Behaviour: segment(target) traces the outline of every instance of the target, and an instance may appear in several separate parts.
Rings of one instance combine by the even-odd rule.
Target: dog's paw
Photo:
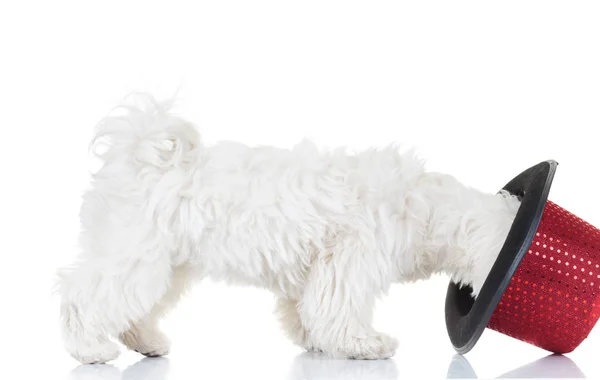
[[[384,334],[361,337],[351,337],[344,340],[342,345],[336,347],[329,353],[336,358],[365,360],[386,359],[393,356],[398,346],[398,343],[396,339]]]
[[[108,341],[85,347],[80,347],[74,350],[69,350],[71,354],[75,359],[84,364],[102,364],[115,359],[119,356],[120,352],[119,346],[116,343]]]
[[[298,343],[298,345],[305,349],[307,352],[311,352],[320,353],[324,351],[317,347],[316,346],[308,337],[307,337],[302,340],[302,341]]]
[[[126,347],[143,355],[150,357],[154,357],[167,355],[169,352],[171,343],[169,339],[165,334],[158,330],[136,329],[130,329],[121,335],[120,340]]]
[[[312,346],[305,346],[303,347],[307,352],[312,353],[321,353],[324,351],[319,348]]]

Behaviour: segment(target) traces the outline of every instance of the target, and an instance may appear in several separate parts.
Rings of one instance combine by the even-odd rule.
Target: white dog
[[[375,359],[393,356],[398,341],[373,329],[371,322],[375,298],[386,293],[391,284],[425,279],[435,273],[445,272],[455,281],[471,286],[476,296],[505,239],[520,202],[506,193],[486,194],[463,185],[451,176],[425,171],[423,162],[411,153],[401,153],[397,148],[371,149],[352,154],[343,149],[322,152],[305,140],[290,150],[267,147],[249,147],[229,141],[205,146],[194,126],[171,112],[169,103],[158,103],[149,95],[140,95],[118,108],[126,112],[109,116],[100,124],[96,143],[103,142],[102,167],[93,177],[92,189],[85,194],[81,211],[81,255],[74,265],[59,272],[62,324],[66,348],[72,356],[84,363],[102,363],[118,357],[120,347],[109,338],[117,338],[128,348],[149,356],[165,355],[169,349],[169,341],[158,328],[158,322],[193,282],[204,278],[265,287],[277,296],[276,309],[284,330],[293,341],[308,350],[317,350],[338,358]]]

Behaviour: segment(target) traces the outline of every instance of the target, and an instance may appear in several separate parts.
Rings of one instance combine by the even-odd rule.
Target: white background
[[[446,334],[443,310],[447,278],[440,278],[407,286],[395,286],[376,311],[377,327],[399,338],[401,347],[393,360],[364,362],[334,361],[305,355],[283,338],[272,314],[273,298],[263,290],[202,283],[163,324],[175,344],[168,359],[140,361],[139,355],[128,352],[110,366],[80,367],[62,348],[57,328],[58,300],[51,293],[55,268],[69,263],[77,252],[78,208],[93,165],[86,148],[96,123],[130,91],[150,91],[161,99],[179,90],[179,111],[198,125],[206,142],[229,139],[251,144],[271,144],[287,148],[307,135],[323,146],[347,145],[358,148],[399,142],[418,147],[432,169],[444,171],[475,187],[492,193],[525,168],[550,158],[560,162],[550,199],[600,227],[598,129],[600,125],[600,2],[509,1],[491,2],[294,1],[222,1],[117,2],[13,1],[0,4],[0,109],[1,143],[0,330],[3,378],[174,379],[309,379],[444,378],[454,353]],[[547,355],[544,351],[488,330],[466,358],[480,377],[494,378]],[[570,365],[551,359],[533,371],[534,376],[557,365],[564,375],[599,377],[600,327],[572,355]]]

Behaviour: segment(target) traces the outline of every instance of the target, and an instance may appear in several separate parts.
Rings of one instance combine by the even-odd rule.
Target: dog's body
[[[301,346],[343,358],[385,358],[394,354],[396,340],[372,329],[371,322],[374,301],[394,283],[413,281],[441,272],[473,288],[477,295],[507,234],[519,204],[518,200],[505,194],[485,194],[462,185],[452,177],[425,171],[423,163],[411,153],[402,154],[394,147],[351,154],[343,150],[322,152],[306,141],[289,150],[266,147],[251,148],[233,142],[204,146],[193,125],[168,113],[168,107],[142,95],[142,107],[127,106],[128,115],[107,118],[100,126],[99,137],[109,137],[103,167],[94,176],[93,187],[85,196],[81,212],[82,226],[80,261],[60,273],[63,331],[68,352],[84,363],[104,362],[115,358],[120,350],[109,338],[118,337],[129,348],[147,355],[164,355],[170,344],[156,324],[193,282],[205,278],[269,288],[277,297],[276,308],[288,337]]]

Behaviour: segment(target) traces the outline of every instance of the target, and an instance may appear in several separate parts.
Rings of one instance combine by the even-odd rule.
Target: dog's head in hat
[[[528,169],[509,182],[502,190],[520,198],[520,205],[506,238],[497,256],[490,254],[494,261],[484,279],[475,278],[471,284],[466,286],[454,280],[449,285],[446,300],[446,322],[450,339],[457,352],[463,354],[471,350],[485,329],[489,328],[555,353],[570,353],[586,338],[600,316],[600,230],[549,200],[548,196],[557,166],[556,161],[546,161]],[[481,287],[475,293],[473,286]]]

